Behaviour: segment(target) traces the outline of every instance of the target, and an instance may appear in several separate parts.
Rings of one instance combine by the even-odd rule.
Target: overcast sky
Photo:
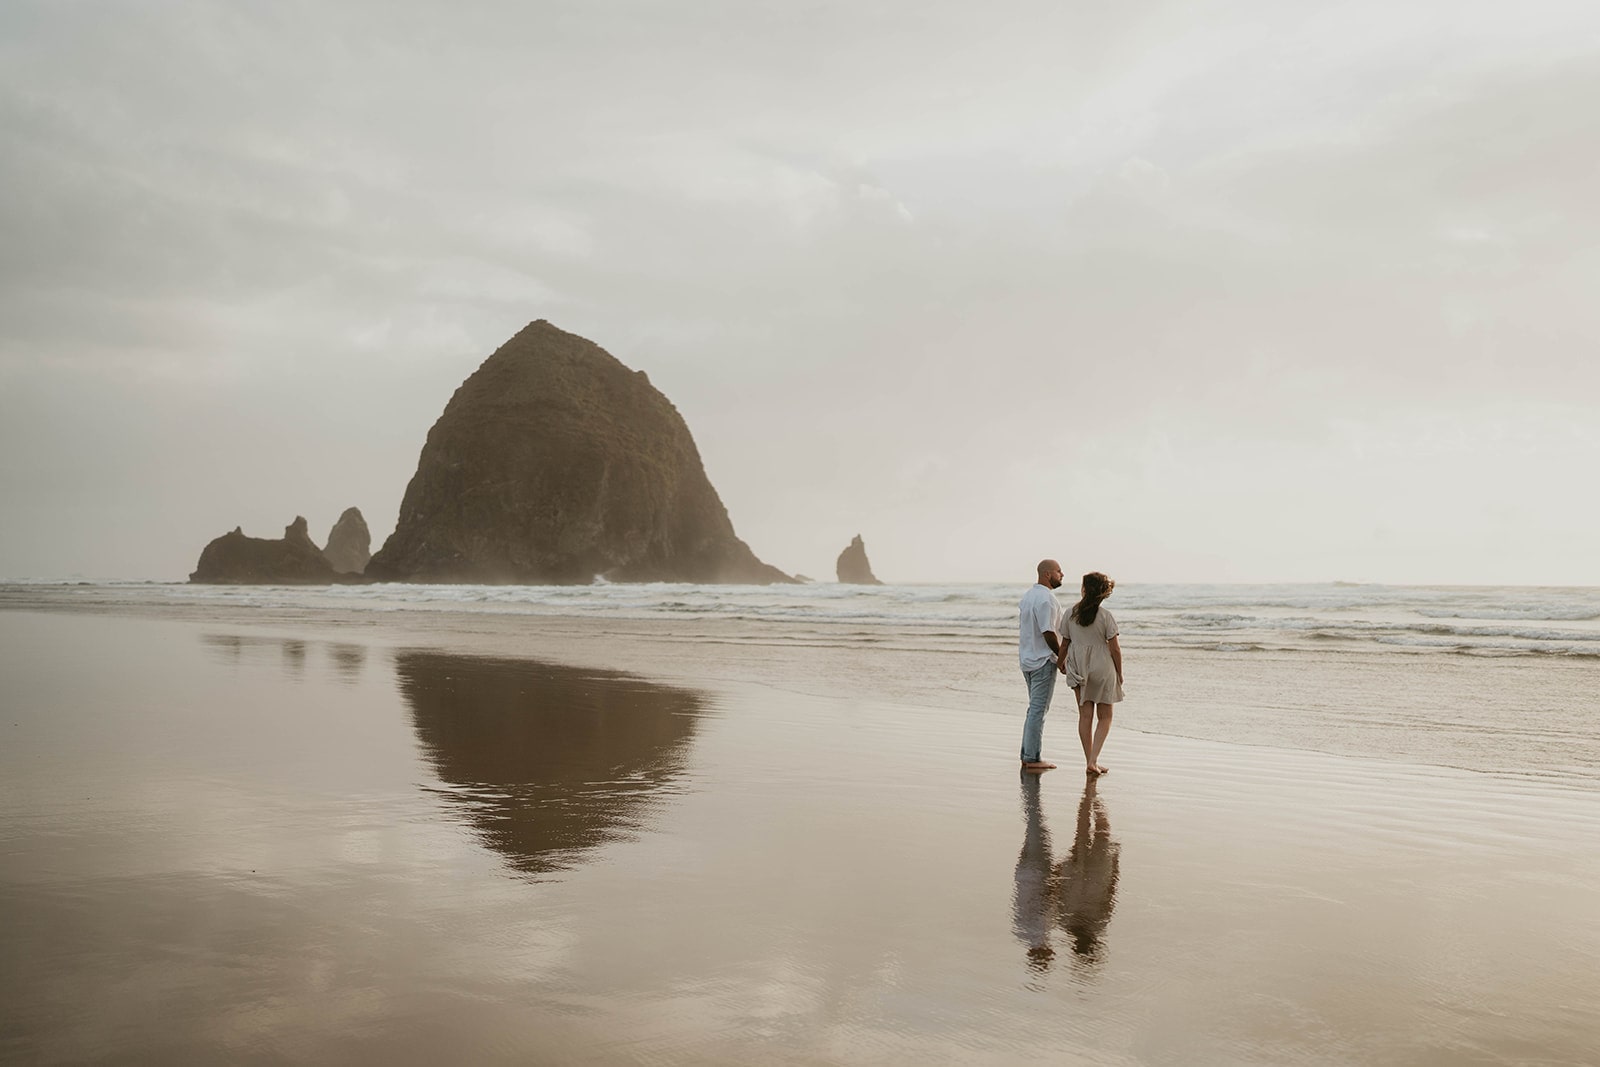
[[[1600,6],[1589,0],[1003,2],[551,2],[6,0],[0,22],[0,575],[184,579],[206,541],[236,526],[268,538],[301,513],[320,542],[345,506],[360,506],[379,544],[389,533],[427,431],[460,381],[527,321],[546,317],[648,374],[684,414],[740,536],[773,565],[831,580],[835,555],[858,532],[885,580],[1026,580],[1040,555],[1136,582],[1296,580],[1600,585]]]

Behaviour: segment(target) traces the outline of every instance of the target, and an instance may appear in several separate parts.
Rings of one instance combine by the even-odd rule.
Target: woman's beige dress
[[[1111,613],[1102,605],[1098,610],[1095,621],[1087,627],[1080,626],[1072,617],[1070,611],[1066,616],[1066,631],[1071,643],[1067,655],[1068,680],[1077,689],[1081,681],[1076,697],[1079,703],[1117,703],[1125,698],[1107,642],[1118,635],[1117,623]]]

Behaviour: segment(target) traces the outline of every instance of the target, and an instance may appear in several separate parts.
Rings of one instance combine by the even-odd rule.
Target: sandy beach
[[[7,743],[0,750],[0,911],[8,931],[0,1057],[12,1062],[937,1063],[1236,1063],[1581,1064],[1600,1059],[1600,910],[1593,904],[1600,793],[1576,783],[1400,757],[1219,741],[1140,729],[1133,702],[1105,754],[1113,772],[1091,788],[1069,758],[1043,779],[1021,779],[1015,765],[1021,686],[1007,666],[918,642],[873,641],[855,649],[753,639],[738,628],[471,616],[250,610],[213,605],[186,610],[0,610]],[[1205,713],[1219,702],[1194,684],[1194,658],[1172,651],[1136,660],[1150,717]],[[1071,719],[1059,705],[1046,728],[1047,752],[1071,756]]]

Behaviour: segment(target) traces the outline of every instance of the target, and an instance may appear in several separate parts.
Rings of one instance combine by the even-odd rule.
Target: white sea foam
[[[1013,638],[1020,584],[853,586],[825,582],[790,586],[727,586],[666,583],[553,586],[383,584],[327,587],[221,586],[138,583],[85,583],[73,581],[0,585],[0,595],[108,602],[216,603],[267,609],[321,608],[374,613],[439,611],[626,620],[732,621],[749,624],[753,634],[771,640],[794,640],[803,626],[807,640],[848,642],[882,630],[932,635],[996,646]],[[1480,654],[1593,656],[1600,652],[1600,588],[1488,588],[1322,585],[1143,585],[1122,584],[1109,603],[1128,641],[1147,646],[1308,649],[1323,651],[1379,646]]]

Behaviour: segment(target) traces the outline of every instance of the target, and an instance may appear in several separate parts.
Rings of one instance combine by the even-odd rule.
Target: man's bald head
[[[1052,589],[1058,588],[1062,584],[1063,573],[1058,562],[1052,559],[1044,559],[1037,564],[1038,583]]]

